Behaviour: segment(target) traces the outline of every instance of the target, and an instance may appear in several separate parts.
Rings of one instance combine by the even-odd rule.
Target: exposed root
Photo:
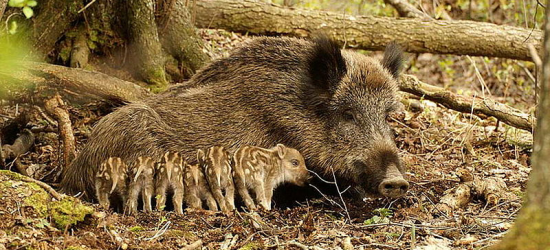
[[[39,186],[47,192],[50,196],[59,201],[60,200],[64,197],[56,191],[49,185],[43,182],[32,178],[27,176],[22,176],[21,180],[25,182],[33,183]]]
[[[75,140],[72,129],[72,124],[70,120],[69,114],[65,108],[65,104],[61,98],[57,93],[55,96],[45,102],[44,106],[47,112],[51,114],[57,120],[60,137],[62,138],[63,146],[63,162],[67,167],[76,155]]]

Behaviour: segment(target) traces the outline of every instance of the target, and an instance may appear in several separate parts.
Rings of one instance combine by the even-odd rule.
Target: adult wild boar
[[[401,50],[395,45],[387,46],[382,62],[355,52],[340,49],[337,44],[325,37],[320,37],[311,41],[289,38],[258,38],[237,49],[228,57],[213,62],[197,73],[188,84],[175,87],[163,93],[139,103],[129,104],[106,116],[97,123],[87,143],[78,156],[65,171],[62,186],[67,193],[83,192],[87,195],[93,194],[93,177],[100,164],[109,157],[121,157],[128,164],[132,164],[139,156],[146,155],[160,159],[164,152],[180,152],[193,164],[195,160],[196,150],[214,145],[223,145],[233,151],[243,144],[269,148],[279,143],[298,149],[304,156],[308,168],[330,177],[333,169],[340,181],[351,183],[360,195],[368,194],[398,197],[406,193],[408,185],[402,175],[404,170],[400,162],[391,129],[387,122],[387,115],[398,107],[396,79],[401,67]]]

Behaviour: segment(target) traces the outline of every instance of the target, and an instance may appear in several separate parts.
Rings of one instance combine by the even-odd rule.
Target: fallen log
[[[10,75],[14,80],[29,83],[38,87],[43,86],[55,90],[64,95],[68,95],[81,101],[92,101],[99,100],[108,102],[114,105],[119,105],[128,102],[140,100],[153,95],[148,90],[136,84],[98,72],[43,63],[25,63],[23,71]]]
[[[412,75],[403,75],[400,80],[399,84],[400,90],[409,93],[419,96],[431,101],[441,104],[446,107],[460,112],[473,114],[484,118],[484,116],[492,116],[505,123],[511,126],[532,132],[535,124],[536,118],[529,114],[524,113],[516,109],[501,103],[496,102],[490,99],[478,97],[474,97],[472,98],[456,94],[443,88],[430,85],[422,82]]]
[[[306,37],[313,33],[323,32],[346,45],[355,48],[373,50],[382,50],[390,41],[397,41],[407,52],[418,53],[432,53],[499,57],[526,60],[532,60],[527,44],[531,43],[540,51],[543,34],[540,30],[530,30],[522,28],[488,23],[467,21],[438,20],[365,16],[349,16],[338,13],[286,8],[277,5],[248,0],[197,0],[196,11],[196,25],[201,28],[217,28],[231,31],[264,35],[280,35]]]

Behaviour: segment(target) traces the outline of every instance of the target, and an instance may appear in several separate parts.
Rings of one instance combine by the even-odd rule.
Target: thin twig
[[[87,4],[81,9],[77,12],[79,14],[85,10],[89,7],[95,2],[97,1],[95,0],[93,0]]]

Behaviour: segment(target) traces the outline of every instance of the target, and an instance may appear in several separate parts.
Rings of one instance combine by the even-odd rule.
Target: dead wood
[[[402,0],[384,0],[385,3],[390,5],[394,7],[399,14],[399,15],[403,17],[416,18],[420,18],[428,20],[434,19],[430,17],[430,16],[414,7],[414,6],[406,1]]]
[[[3,159],[14,159],[23,154],[29,151],[32,146],[34,145],[35,137],[33,133],[29,130],[27,129],[26,128],[14,142],[12,145],[7,145],[9,144],[2,145],[2,153]]]
[[[16,80],[23,82],[30,82],[37,86],[38,89],[50,89],[74,100],[81,102],[87,102],[100,100],[105,101],[114,105],[118,105],[132,101],[141,100],[152,95],[149,91],[131,82],[126,81],[98,72],[43,63],[25,63],[26,71],[12,76]],[[44,94],[44,90],[42,92],[38,94]]]
[[[194,242],[193,243],[181,248],[180,250],[193,250],[197,249],[202,248],[203,243],[202,240],[198,239],[200,240],[198,240]]]
[[[450,109],[465,113],[471,113],[481,117],[488,116],[492,116],[505,123],[511,126],[529,131],[533,130],[535,122],[535,117],[508,106],[489,99],[478,97],[468,97],[459,95],[445,89],[427,84],[422,82],[412,75],[403,75],[399,82],[400,90],[406,92],[416,95],[443,105],[444,106]]]
[[[444,20],[422,20],[410,18],[397,18],[366,16],[348,16],[338,13],[287,8],[276,5],[247,0],[243,1],[233,0],[197,0],[196,19],[196,26],[203,28],[216,28],[225,29],[230,31],[266,35],[282,35],[306,37],[312,33],[325,32],[342,43],[355,48],[371,50],[382,50],[390,41],[397,41],[400,45],[404,46],[406,51],[414,53],[433,53],[500,57],[525,60],[531,60],[530,52],[526,45],[531,42],[539,51],[543,33],[539,30],[531,30],[510,26],[479,22]]]
[[[74,158],[76,154],[75,140],[72,129],[72,124],[70,120],[69,114],[66,109],[65,104],[59,95],[56,95],[50,99],[46,100],[44,104],[45,110],[57,120],[59,133],[63,143],[63,161],[65,166],[68,166]]]

